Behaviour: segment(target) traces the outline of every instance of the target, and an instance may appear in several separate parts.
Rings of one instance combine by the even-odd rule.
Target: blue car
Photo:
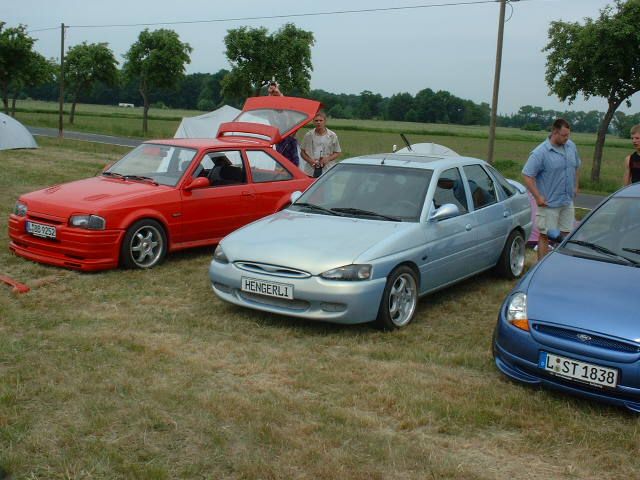
[[[608,198],[583,221],[578,228],[522,278],[503,303],[494,334],[493,349],[496,366],[509,377],[524,383],[549,387],[573,394],[625,407],[640,413],[640,269],[640,183],[622,189]]]

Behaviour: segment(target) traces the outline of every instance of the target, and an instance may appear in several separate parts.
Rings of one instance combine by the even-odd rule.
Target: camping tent
[[[229,122],[236,118],[241,111],[233,107],[226,105],[216,110],[199,116],[183,118],[173,138],[215,138],[221,123]]]
[[[30,132],[17,120],[3,113],[0,113],[0,150],[27,148],[38,148],[37,144]]]

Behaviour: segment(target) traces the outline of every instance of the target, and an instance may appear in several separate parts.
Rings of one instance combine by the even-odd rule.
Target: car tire
[[[525,243],[524,238],[521,232],[514,230],[510,234],[504,247],[497,265],[496,266],[496,270],[499,275],[508,279],[515,279],[520,277],[524,271],[525,255]]]
[[[384,330],[393,330],[403,328],[411,322],[415,314],[418,297],[418,284],[414,270],[405,265],[401,265],[392,271],[387,280],[379,308],[376,322],[378,326]]]
[[[148,219],[144,219],[136,222],[128,229],[123,240],[120,253],[121,261],[121,265],[126,268],[135,268],[146,269],[154,267],[164,259],[167,249],[167,239],[164,229],[160,223],[154,220]]]

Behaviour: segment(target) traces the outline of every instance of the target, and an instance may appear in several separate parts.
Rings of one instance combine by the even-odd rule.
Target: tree
[[[599,183],[601,161],[606,135],[611,121],[618,107],[624,102],[630,107],[629,98],[640,89],[640,7],[640,0],[625,1],[615,0],[615,7],[607,6],[602,10],[597,20],[586,18],[584,26],[578,23],[552,22],[548,32],[549,42],[543,51],[548,51],[546,71],[546,81],[553,92],[563,101],[568,100],[571,104],[580,92],[587,100],[592,96],[604,97],[608,103],[608,108],[598,128],[591,173],[591,181]]]
[[[167,29],[161,29],[151,32],[146,28],[124,56],[126,61],[123,67],[126,77],[137,81],[139,91],[143,99],[143,134],[147,133],[148,127],[149,93],[155,89],[175,87],[184,75],[186,64],[190,63],[190,54],[192,50],[189,44],[181,42],[177,33]]]
[[[0,21],[0,87],[5,113],[9,114],[9,97],[11,82],[17,79],[30,62],[33,45],[35,40],[26,33],[26,26],[22,25],[11,28],[4,28],[5,22]]]
[[[59,69],[54,59],[48,60],[42,55],[35,51],[31,51],[24,66],[10,82],[10,91],[13,91],[13,97],[11,111],[13,116],[15,117],[16,102],[18,97],[25,88],[31,88],[51,82],[55,81],[56,73]]]
[[[392,95],[387,106],[387,117],[391,120],[401,121],[405,120],[407,114],[413,106],[414,100],[412,95],[406,92]]]
[[[313,33],[299,29],[294,24],[285,24],[280,30],[269,35],[266,28],[253,28],[243,27],[229,30],[224,40],[226,47],[226,55],[233,69],[223,80],[223,92],[225,96],[236,97],[245,97],[253,95],[258,96],[262,88],[273,77],[279,82],[281,90],[286,93],[295,90],[305,93],[309,91],[310,80],[312,68],[311,55],[311,47],[314,43]]]
[[[96,43],[88,44],[85,42],[70,48],[65,59],[65,79],[72,97],[72,106],[69,121],[70,125],[74,123],[75,110],[79,94],[90,89],[95,82],[99,81],[111,86],[116,85],[118,80],[117,62],[113,53],[106,43]]]

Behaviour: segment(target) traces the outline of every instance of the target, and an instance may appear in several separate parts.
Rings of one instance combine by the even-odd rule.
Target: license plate
[[[540,352],[539,361],[538,366],[547,372],[554,375],[572,380],[574,380],[596,386],[603,387],[616,388],[618,377],[618,370],[589,363],[545,352]]]
[[[274,282],[251,278],[249,277],[242,277],[241,290],[248,292],[269,296],[278,298],[293,299],[293,285]]]
[[[47,238],[56,239],[56,228],[51,226],[46,225],[27,221],[26,224],[26,231],[32,235]]]

